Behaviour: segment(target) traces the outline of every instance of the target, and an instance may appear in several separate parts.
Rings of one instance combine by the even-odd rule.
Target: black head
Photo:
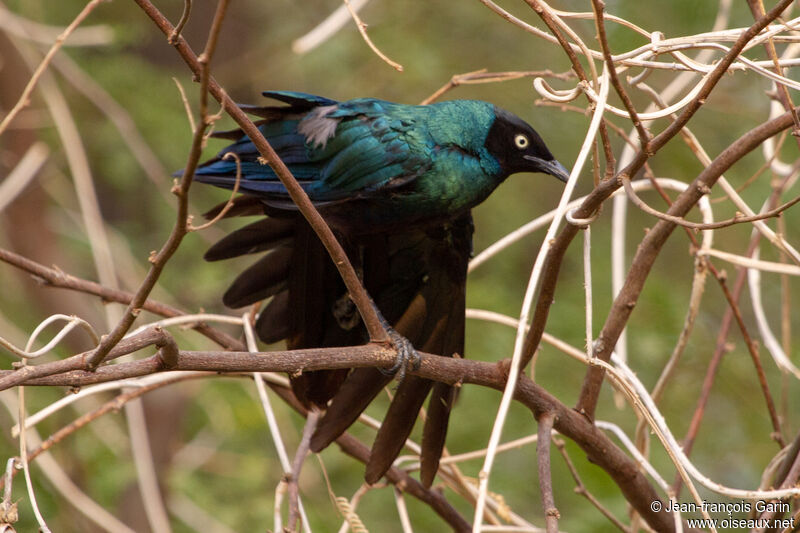
[[[520,118],[502,109],[495,107],[495,120],[491,127],[484,145],[500,164],[504,175],[508,175],[519,172],[538,172],[551,175],[566,183],[570,172],[554,158],[541,138],[535,130]]]

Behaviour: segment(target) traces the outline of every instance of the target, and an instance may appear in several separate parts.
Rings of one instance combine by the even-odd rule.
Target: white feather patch
[[[334,136],[337,127],[340,119],[326,117],[337,109],[337,105],[319,107],[310,112],[300,123],[298,127],[298,132],[305,136],[306,142],[316,147],[320,147],[324,148],[328,140]]]

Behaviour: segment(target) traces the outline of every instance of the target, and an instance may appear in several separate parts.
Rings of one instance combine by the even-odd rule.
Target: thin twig
[[[758,357],[752,353],[755,348],[754,344],[747,333],[738,303],[746,278],[745,269],[739,268],[732,292],[728,288],[727,283],[722,279],[720,284],[729,305],[721,321],[714,352],[706,370],[700,394],[685,437],[682,442],[685,454],[690,456],[705,411],[721,360],[729,350],[727,338],[731,323],[736,320],[746,340],[747,347],[751,350],[751,357]],[[748,247],[747,255],[751,255],[757,246],[759,238],[759,234],[754,234]],[[681,481],[677,477],[673,485],[673,490],[676,495],[680,494]],[[771,396],[767,396],[768,406],[771,402]],[[779,433],[774,434],[779,437]]]
[[[366,31],[367,24],[362,21],[359,16],[356,9],[352,7],[349,0],[343,0],[344,3],[357,26],[359,32],[372,51],[381,59],[393,68],[401,73],[404,69],[402,65],[392,60],[382,52],[376,46],[369,37]]]
[[[300,516],[299,493],[299,479],[302,468],[310,449],[310,439],[317,426],[321,413],[319,410],[313,409],[308,412],[301,440],[296,451],[292,466],[291,472],[287,477],[287,486],[289,497],[289,513],[287,521],[287,529],[290,531],[295,531],[297,527],[297,523]]]
[[[489,72],[485,69],[481,69],[476,71],[460,74],[453,75],[449,81],[420,103],[422,105],[427,105],[437,100],[446,93],[453,89],[462,85],[493,83],[508,81],[528,77],[545,77],[566,80],[573,76],[570,72],[558,74],[548,69],[540,71],[521,71]]]
[[[290,462],[277,420],[266,390],[266,379],[270,374],[254,372],[253,376],[261,406],[264,412],[269,430],[284,474],[284,478],[294,475],[295,470]],[[249,314],[242,315],[242,320],[247,348],[250,353],[257,353],[258,349],[254,327],[254,317]],[[310,525],[299,493],[295,493],[293,502],[290,498],[290,513],[292,504],[295,504],[305,532],[310,533]],[[275,516],[276,523],[280,518],[280,511]],[[276,390],[275,383],[268,384],[272,389]]]
[[[413,533],[413,532],[407,507],[405,503],[405,499],[402,492],[395,486],[393,490],[395,498],[395,502],[399,517],[403,533]]]
[[[568,57],[572,65],[574,72],[587,88],[598,83],[598,79],[595,70],[594,62],[588,57],[590,69],[593,75],[591,81],[588,77],[572,46],[567,41],[560,31],[553,12],[549,8],[547,4],[538,0],[525,0],[548,27]],[[608,134],[605,120],[601,118],[599,129],[606,162],[607,174],[612,176],[615,165],[615,159]],[[490,5],[486,1],[480,0],[485,4]],[[583,51],[589,50],[583,47]],[[580,46],[575,47],[580,50]]]
[[[173,45],[176,43],[177,38],[181,33],[190,16],[192,7],[192,0],[184,0],[184,8],[178,23],[176,24],[174,29],[168,37],[168,42]]]
[[[554,438],[553,442],[561,454],[567,467],[576,483],[575,492],[585,498],[605,517],[622,532],[628,533],[629,529],[615,516],[607,508],[603,506],[595,496],[587,490],[575,466],[569,456],[566,450],[565,442],[561,439]]]
[[[671,222],[680,226],[696,230],[703,230],[718,229],[732,226],[737,224],[753,222],[767,219],[777,217],[784,211],[800,202],[800,196],[797,197],[775,208],[759,214],[750,216],[746,216],[739,213],[735,216],[729,219],[708,224],[688,221],[683,218],[667,214],[659,211],[651,207],[642,200],[635,192],[630,185],[630,179],[626,174],[621,177],[626,192],[631,202],[645,212],[663,220]]]
[[[32,346],[40,333],[50,324],[57,321],[66,321],[67,323],[45,346],[35,351],[30,351],[33,349],[21,349],[0,336],[0,346],[6,349],[18,357],[25,359],[34,359],[49,352],[71,331],[75,328],[79,327],[89,334],[95,346],[99,341],[97,334],[89,323],[79,317],[56,314],[49,317],[38,325],[30,336],[27,346]]]
[[[619,79],[616,67],[612,58],[605,30],[604,12],[605,4],[602,0],[592,0],[592,6],[595,13],[594,19],[599,41],[603,54],[606,65],[609,71],[609,78],[616,91],[628,112],[630,119],[637,130],[642,148],[646,151],[651,136],[644,126],[629,96],[623,87]]]
[[[350,5],[341,4],[325,19],[310,31],[292,42],[292,51],[297,54],[301,55],[306,53],[321,45],[329,39],[352,20],[349,10],[359,11],[366,5],[369,0],[351,0]]]
[[[198,61],[200,84],[200,124],[195,130],[189,156],[179,185],[173,187],[172,191],[178,198],[177,220],[167,240],[158,252],[150,258],[151,267],[125,311],[123,317],[112,330],[105,336],[87,362],[94,368],[101,364],[111,349],[128,331],[138,315],[139,311],[157,282],[168,261],[175,252],[188,231],[188,192],[200,158],[206,129],[210,124],[210,118],[207,112],[206,102],[210,80],[208,65],[215,50],[217,39],[229,0],[219,0],[205,48]]]
[[[787,87],[778,83],[776,87],[780,100],[786,110],[792,113],[794,124],[793,133],[798,139],[800,143],[800,117],[795,109]],[[769,38],[763,43],[768,55],[773,62],[775,71],[779,76],[783,76],[782,69],[773,39]],[[749,6],[754,18],[764,17],[765,11],[763,0],[747,0]]]
[[[136,388],[118,395],[98,408],[85,414],[52,434],[37,448],[29,454],[30,460],[34,459],[93,421],[108,413],[117,412],[127,403],[140,397],[156,389],[179,382],[204,377],[201,373],[192,375],[184,375]]]
[[[587,159],[602,120],[603,104],[608,93],[608,84],[604,82],[601,86],[601,103],[595,110],[591,123],[584,140],[583,144],[557,208],[554,218],[545,236],[544,242],[538,253],[532,269],[524,295],[508,378],[493,426],[489,441],[487,453],[483,466],[479,474],[480,485],[474,520],[474,529],[478,528],[483,517],[483,511],[488,492],[489,478],[504,424],[508,415],[508,411],[518,383],[518,377],[530,359],[525,349],[525,327],[527,323],[536,288],[539,283],[545,259],[558,225],[567,214],[566,207],[574,189],[579,175]],[[605,70],[603,81],[607,81]]]
[[[188,231],[199,231],[208,228],[224,218],[228,211],[233,207],[235,199],[239,189],[242,174],[241,167],[241,160],[237,153],[231,152],[227,152],[221,159],[234,159],[236,166],[236,173],[234,185],[229,199],[217,215],[210,220],[199,226],[192,225],[191,220],[187,221],[187,227]]]
[[[24,475],[27,492],[31,507],[39,526],[40,531],[47,533],[51,531],[48,527],[38,505],[30,473],[30,457],[27,451],[27,436],[25,422],[26,411],[25,394],[25,387],[19,387],[18,392],[18,421],[20,428],[19,440],[20,462]]]
[[[550,465],[550,449],[551,435],[556,414],[547,411],[538,418],[538,430],[537,453],[538,474],[539,484],[541,494],[543,510],[545,517],[547,533],[557,533],[560,514],[555,505],[553,493],[552,481]]]
[[[24,17],[17,14],[0,4],[0,28],[12,35],[26,39],[43,45],[50,46],[55,42],[64,31],[64,27],[48,25]],[[104,24],[97,25],[78,27],[74,29],[67,39],[62,46],[73,47],[108,46],[114,41],[115,36],[111,27]]]
[[[11,171],[0,183],[0,212],[4,211],[5,208],[12,203],[15,198],[24,191],[27,186],[34,180],[46,162],[50,153],[49,147],[43,141],[37,141],[30,146]]]
[[[97,6],[106,0],[91,0],[84,7],[71,23],[61,32],[36,69],[31,77],[17,102],[0,123],[0,135],[4,132],[19,113],[23,109],[30,103],[30,99],[34,89],[54,56],[63,45],[65,41],[69,36],[89,15]]]

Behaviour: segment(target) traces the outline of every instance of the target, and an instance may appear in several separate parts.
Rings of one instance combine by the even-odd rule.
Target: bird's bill
[[[550,161],[531,156],[522,156],[526,159],[535,163],[539,172],[551,175],[566,183],[568,180],[570,173],[561,163],[554,159]]]

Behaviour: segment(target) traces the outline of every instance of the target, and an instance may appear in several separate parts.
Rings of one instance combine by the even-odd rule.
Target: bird
[[[566,182],[570,173],[554,157],[538,133],[521,118],[486,101],[453,100],[424,105],[407,105],[369,97],[342,101],[295,91],[264,91],[262,95],[284,105],[239,105],[244,111],[258,118],[256,125],[297,180],[339,240],[381,316],[397,335],[409,342],[415,350],[447,357],[464,354],[466,272],[472,250],[473,220],[470,212],[512,173],[545,173]],[[259,219],[225,236],[205,253],[205,260],[215,261],[257,253],[265,254],[237,277],[221,299],[227,307],[238,308],[266,300],[254,325],[260,339],[268,344],[284,340],[289,349],[359,345],[370,341],[360,316],[322,243],[300,213],[274,171],[264,163],[251,139],[239,129],[212,134],[234,142],[195,170],[194,181],[239,190],[226,217],[259,215]],[[456,388],[408,374],[400,381],[372,447],[365,474],[366,482],[376,484],[391,466],[405,444],[427,397],[431,397],[423,430],[420,481],[430,488],[438,469]],[[290,377],[293,393],[307,407],[324,411],[311,438],[311,450],[318,453],[343,433],[394,377],[373,367],[356,369],[308,371]],[[212,218],[221,212],[221,204],[205,214]]]

